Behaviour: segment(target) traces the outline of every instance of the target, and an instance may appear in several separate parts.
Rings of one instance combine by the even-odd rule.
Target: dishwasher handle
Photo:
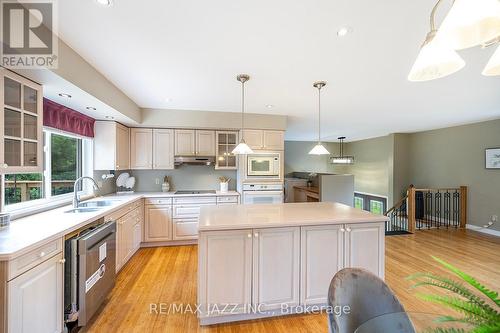
[[[115,221],[111,221],[104,224],[87,233],[78,240],[78,249],[80,254],[84,253],[89,249],[100,242],[104,239],[108,238],[112,235],[116,233],[116,225]]]

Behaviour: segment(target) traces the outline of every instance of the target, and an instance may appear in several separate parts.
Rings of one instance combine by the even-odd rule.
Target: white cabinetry
[[[165,170],[170,169],[174,169],[174,130],[170,129],[153,129],[153,169],[160,169]]]
[[[153,158],[152,154],[153,152],[152,129],[133,128],[130,130],[131,164],[131,169],[151,169],[153,164]]]
[[[207,130],[175,130],[175,156],[215,156],[215,131]]]
[[[292,228],[280,228],[258,229],[253,229],[253,304],[260,304],[262,310],[268,310],[279,309],[283,303],[291,307],[299,305],[299,276],[300,254],[300,227],[294,227]]]
[[[224,311],[224,305],[231,304],[227,311],[234,313],[243,312],[246,306],[252,302],[252,230],[235,230],[229,231],[208,232],[203,233],[198,246],[202,249],[200,253],[204,253],[207,255],[199,257],[198,301],[202,308],[202,312],[207,313],[207,306],[221,305],[220,309]]]
[[[145,219],[144,242],[150,242],[167,241],[172,240],[172,208],[171,204],[147,204],[145,207]]]
[[[356,267],[363,268],[384,279],[384,266],[385,249],[384,244],[385,230],[383,225],[371,223],[366,223],[362,224],[345,225],[345,267]]]
[[[94,126],[95,130],[94,145],[94,170],[125,170],[130,169],[130,134],[128,128],[116,122],[100,121],[96,121]]]
[[[51,258],[7,283],[8,303],[8,333],[17,333],[45,332],[49,333],[62,332],[63,327],[63,262],[62,252]]]
[[[332,278],[344,265],[344,240],[343,225],[328,225],[326,226],[312,226],[302,227],[301,234],[301,303],[305,305],[318,304],[326,304],[328,288]]]
[[[252,149],[261,150],[284,150],[284,131],[266,130],[243,130],[243,137],[245,141]]]
[[[216,152],[215,151],[215,131],[205,130],[196,130],[196,156],[215,156]]]
[[[236,156],[232,152],[237,145],[238,137],[238,132],[232,131],[216,131],[216,162],[215,169],[237,170],[237,160]]]

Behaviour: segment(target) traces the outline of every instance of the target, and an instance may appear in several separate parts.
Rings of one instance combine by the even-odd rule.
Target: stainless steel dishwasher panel
[[[116,272],[116,226],[115,222],[110,222],[95,229],[82,237],[78,241],[79,263],[79,307],[78,326],[84,326],[97,311],[115,284]]]

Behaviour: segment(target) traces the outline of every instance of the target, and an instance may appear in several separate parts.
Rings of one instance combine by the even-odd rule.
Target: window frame
[[[73,197],[73,192],[57,195],[52,195],[51,162],[51,138],[52,134],[61,135],[81,140],[79,145],[80,157],[76,163],[81,171],[77,178],[81,176],[93,176],[93,139],[58,130],[51,128],[43,127],[43,138],[44,142],[43,151],[43,159],[44,169],[42,173],[42,192],[44,197],[40,199],[30,200],[9,205],[5,205],[5,175],[1,176],[2,191],[1,192],[1,205],[4,212],[10,213],[13,219],[29,215],[48,210],[65,205],[71,202]],[[86,195],[91,194],[93,189],[86,181],[78,192],[79,195]]]
[[[382,202],[382,215],[384,215],[388,208],[387,207],[388,198],[386,196],[369,193],[361,192],[355,192],[354,197],[354,201],[353,205],[355,205],[355,201],[357,197],[363,199],[363,203],[364,205],[362,209],[366,211],[371,212],[371,200],[375,201]]]

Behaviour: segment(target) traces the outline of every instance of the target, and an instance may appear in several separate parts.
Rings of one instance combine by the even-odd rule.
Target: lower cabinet
[[[17,277],[7,283],[8,303],[8,333],[55,332],[62,332],[63,328],[63,260],[62,252]]]
[[[140,204],[136,204],[127,208],[121,214],[119,211],[118,215],[123,215],[116,220],[116,269],[117,273],[130,259],[140,247],[142,239],[142,227],[144,218],[143,217],[144,212],[142,203]]]
[[[144,240],[145,242],[166,241],[172,240],[172,205],[146,205],[145,210],[145,221]]]
[[[384,244],[385,230],[380,224],[370,223],[346,225],[345,230],[345,258],[344,267],[358,267],[363,268],[384,279],[385,267],[384,261],[385,259],[385,248]]]
[[[198,218],[182,218],[180,219],[174,219],[173,224],[173,240],[183,240],[198,239]]]

